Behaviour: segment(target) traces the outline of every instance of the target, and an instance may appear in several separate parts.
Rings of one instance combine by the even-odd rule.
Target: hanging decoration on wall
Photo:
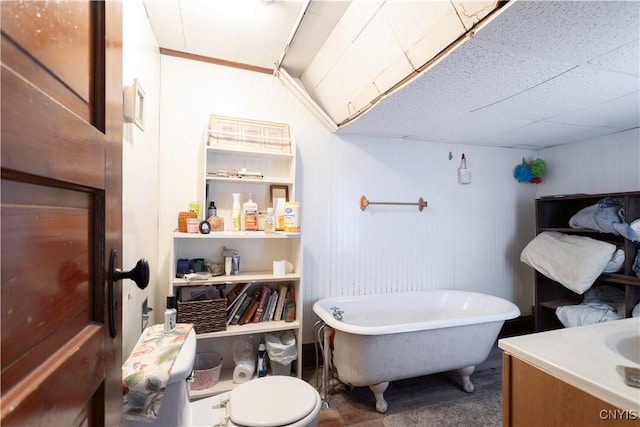
[[[542,159],[536,159],[527,163],[523,157],[522,164],[516,166],[513,173],[514,178],[521,183],[532,183],[537,184],[541,182],[547,171],[547,163]]]

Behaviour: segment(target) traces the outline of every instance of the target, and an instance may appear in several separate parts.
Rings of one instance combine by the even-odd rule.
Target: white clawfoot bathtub
[[[387,408],[383,395],[390,381],[454,370],[462,376],[464,391],[473,392],[473,385],[469,378],[476,366],[487,358],[505,320],[514,318],[520,315],[518,307],[505,299],[479,293],[454,290],[428,290],[347,297],[324,298],[314,303],[313,310],[323,322],[335,330],[333,357],[333,363],[340,381],[351,386],[369,386],[376,396],[376,409],[380,412],[386,412]]]

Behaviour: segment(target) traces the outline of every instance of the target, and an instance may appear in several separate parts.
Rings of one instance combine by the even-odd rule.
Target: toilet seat
[[[294,377],[278,376],[270,376],[251,380],[237,386],[232,390],[224,393],[191,402],[191,426],[200,426],[223,425],[227,427],[246,427],[253,426],[267,427],[271,426],[304,427],[317,426],[322,406],[322,400],[318,392],[309,384],[303,380]],[[234,414],[245,409],[251,413],[239,421],[234,420],[230,415],[233,406]],[[257,404],[268,408],[268,412],[258,415]],[[238,395],[240,400],[235,400]]]
[[[249,427],[272,427],[292,424],[302,419],[311,413],[316,405],[316,391],[307,383],[296,378],[285,376],[269,376],[250,381],[235,388],[230,392],[229,403],[229,415],[233,424]]]

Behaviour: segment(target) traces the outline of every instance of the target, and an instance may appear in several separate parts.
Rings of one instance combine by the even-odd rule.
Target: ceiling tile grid
[[[489,116],[502,117],[522,118],[534,120],[541,120],[616,98],[639,90],[639,82],[637,78],[622,74],[603,71],[586,67],[577,67],[570,70],[516,95],[478,110]]]
[[[508,10],[499,17],[500,25],[488,25],[477,32],[476,37],[515,48],[547,58],[579,64],[583,64],[594,58],[616,49],[638,39],[640,20],[640,2],[636,1],[530,1],[521,0],[510,3]]]

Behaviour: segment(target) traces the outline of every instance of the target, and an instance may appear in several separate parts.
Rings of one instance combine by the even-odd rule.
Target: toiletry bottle
[[[265,230],[264,228],[265,233],[275,233],[276,226],[275,221],[275,216],[273,210],[273,208],[269,207],[271,208],[267,208],[267,212],[265,220]]]
[[[241,231],[241,216],[240,193],[233,193],[232,218],[232,231]]]
[[[258,352],[257,371],[258,377],[265,377],[267,372],[266,362],[265,358],[266,350],[265,341],[263,337],[259,342]]]
[[[171,296],[167,296],[167,308],[164,314],[164,333],[168,334],[174,332],[176,328],[177,312],[175,308],[175,296],[169,295]]]
[[[208,211],[208,217],[215,217],[217,214],[217,210],[214,201],[211,201],[210,204]]]
[[[257,231],[258,227],[258,207],[256,203],[252,199],[252,195],[253,194],[249,193],[249,197],[247,201],[243,204],[244,224],[244,230],[249,231]]]

